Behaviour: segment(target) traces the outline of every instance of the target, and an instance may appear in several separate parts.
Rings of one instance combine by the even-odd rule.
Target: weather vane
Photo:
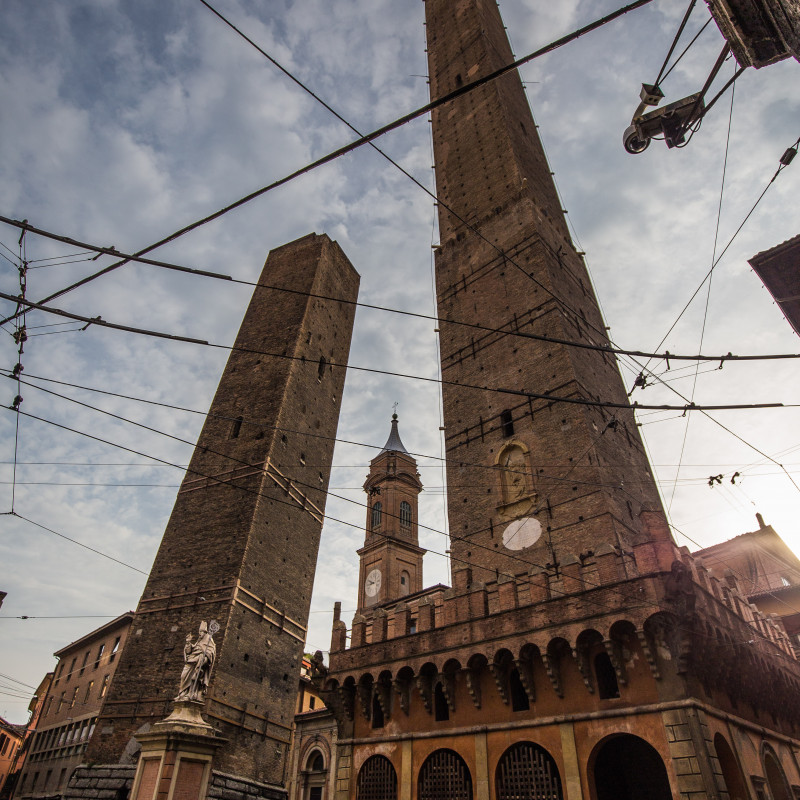
[[[393,405],[393,411],[394,415],[396,415],[397,409],[399,404],[396,400]]]

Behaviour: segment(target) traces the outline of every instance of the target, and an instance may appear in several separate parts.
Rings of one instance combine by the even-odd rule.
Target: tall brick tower
[[[415,459],[408,453],[399,436],[397,415],[393,414],[390,436],[382,450],[370,463],[370,472],[363,487],[369,498],[365,542],[359,551],[360,567],[358,611],[361,613],[388,600],[395,600],[422,590],[422,560],[425,550],[418,545],[418,496],[422,488]]]
[[[222,771],[269,784],[282,783],[284,756],[289,743],[331,462],[351,336],[359,276],[337,244],[325,236],[311,235],[271,251],[239,332],[179,493],[134,619],[130,635],[87,753],[89,762],[116,763],[130,752],[133,733],[165,716],[178,689],[186,633],[196,634],[199,621],[216,619],[221,627],[216,636],[217,656],[206,701],[206,718],[228,741],[221,749],[215,766]],[[323,301],[319,296],[333,297],[346,302]]]
[[[645,538],[639,519],[642,510],[661,511],[660,502],[632,412],[580,403],[598,400],[626,403],[626,395],[614,357],[597,350],[572,348],[541,337],[608,346],[605,328],[583,259],[573,246],[548,165],[518,74],[514,72],[433,111],[433,133],[441,243],[435,254],[448,466],[448,486],[482,487],[479,491],[451,492],[448,501],[453,570],[476,564],[475,577],[484,581],[497,571],[514,574],[521,558],[540,564],[558,564],[565,558],[587,558],[601,546],[626,549]],[[514,60],[494,0],[426,0],[431,97],[439,97]],[[570,403],[524,396],[525,392],[570,399]],[[458,322],[487,327],[486,333]]]
[[[784,628],[749,605],[730,570],[722,581],[672,541],[621,381],[582,259],[572,245],[540,141],[518,75],[511,73],[436,109],[432,119],[441,235],[436,261],[447,456],[452,587],[434,586],[354,615],[351,631],[334,615],[329,669],[316,677],[339,726],[334,800],[672,800],[790,797],[789,786],[800,788],[800,670]],[[425,0],[431,93],[434,99],[512,62],[496,0]]]

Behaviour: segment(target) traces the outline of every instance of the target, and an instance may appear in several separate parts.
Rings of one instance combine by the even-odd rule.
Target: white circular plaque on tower
[[[533,518],[521,518],[510,523],[505,529],[503,533],[503,545],[510,550],[521,550],[531,546],[537,542],[541,536],[542,530],[541,522]]]

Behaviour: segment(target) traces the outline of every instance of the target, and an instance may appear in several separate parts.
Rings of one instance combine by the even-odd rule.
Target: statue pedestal
[[[204,800],[208,787],[215,750],[227,741],[216,733],[202,717],[203,702],[197,701],[175,701],[172,713],[166,719],[154,724],[149,732],[140,734],[136,737],[142,746],[131,793],[130,800]]]

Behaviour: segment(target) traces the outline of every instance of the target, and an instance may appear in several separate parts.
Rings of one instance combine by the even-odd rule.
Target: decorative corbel
[[[614,669],[617,679],[619,685],[627,685],[628,681],[624,660],[622,656],[620,643],[610,639],[603,642],[604,647]]]
[[[391,703],[390,688],[388,685],[381,683],[374,684],[374,692],[380,706],[386,719],[391,718]]]
[[[508,691],[507,672],[505,665],[492,662],[489,667],[495,681],[502,702],[507,705],[509,701]]]
[[[449,710],[454,713],[455,711],[455,696],[456,692],[455,679],[455,672],[448,672],[446,673],[441,673],[439,679],[441,682],[442,688]]]
[[[467,688],[476,709],[481,709],[481,703],[480,668],[471,668],[467,667],[465,671]]]
[[[542,653],[542,658],[546,673],[557,695],[563,698],[564,694],[562,684],[558,657],[552,656],[548,653]]]
[[[637,630],[637,637],[639,641],[641,649],[650,668],[651,673],[656,680],[660,680],[661,676],[657,661],[653,649],[651,648],[649,640],[644,630]]]
[[[357,689],[357,694],[359,702],[359,706],[364,719],[370,720],[371,716],[372,686],[369,684],[358,684]]]
[[[524,658],[515,659],[515,664],[519,673],[520,679],[530,703],[533,704],[536,699],[536,690],[532,664],[530,659]]]
[[[593,676],[587,650],[584,646],[572,648],[572,653],[587,690],[590,694],[594,694],[594,689]]]
[[[422,675],[417,675],[415,679],[416,685],[421,697],[425,708],[430,714],[432,710],[433,684],[431,675]]]
[[[392,684],[395,692],[399,697],[400,706],[403,711],[408,717],[410,705],[410,681],[407,679],[402,679],[396,678]]]
[[[354,717],[354,698],[352,689],[344,686],[340,686],[336,689],[341,708],[348,720],[353,721]]]

